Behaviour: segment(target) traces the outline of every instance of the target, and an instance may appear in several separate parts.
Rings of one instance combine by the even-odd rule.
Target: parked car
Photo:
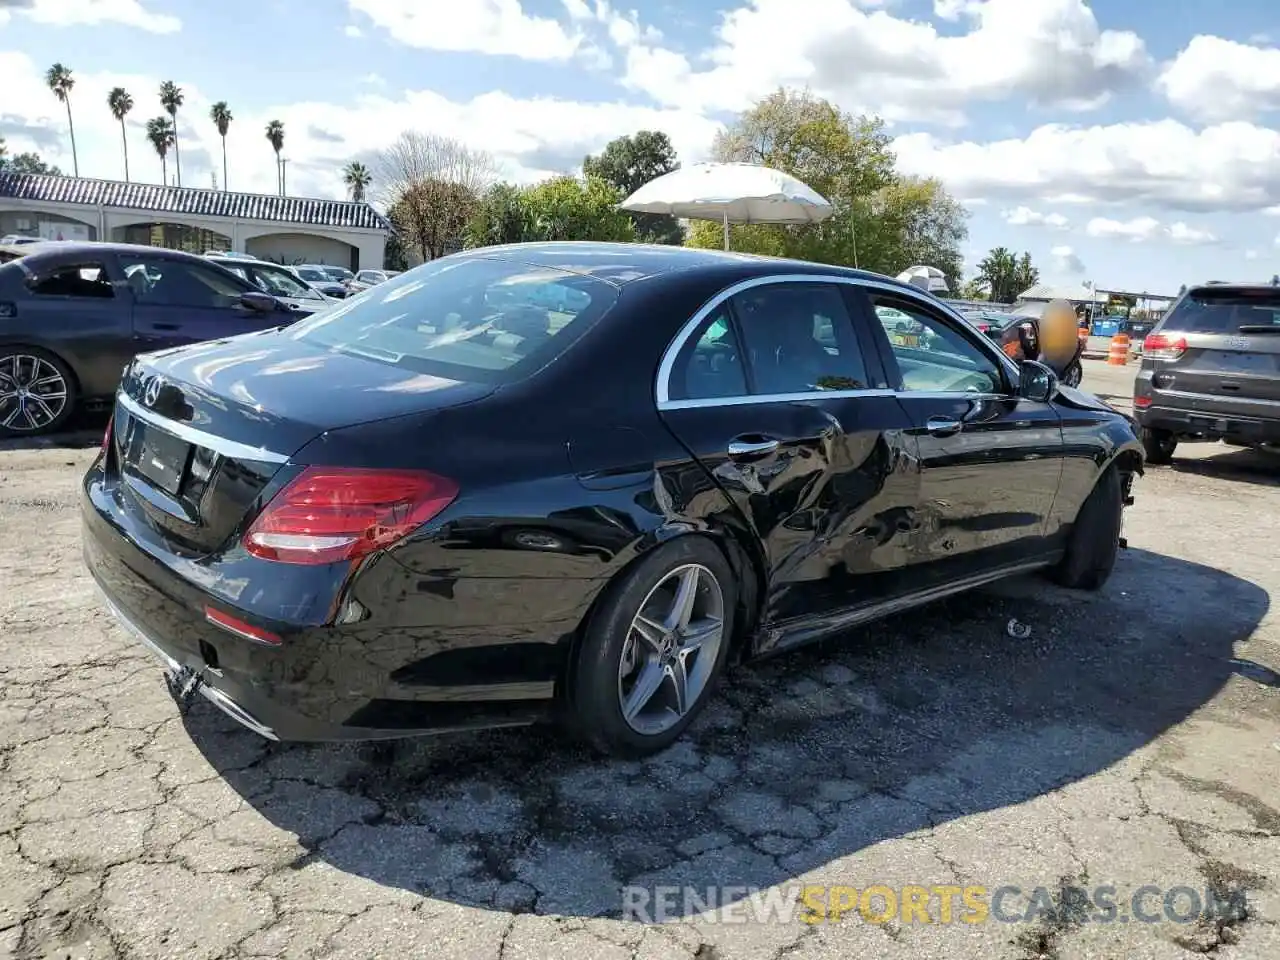
[[[1143,458],[1129,421],[1097,400],[1057,386],[1052,370],[1031,361],[1018,367],[958,315],[907,284],[848,268],[680,248],[554,242],[482,249],[437,259],[291,328],[137,358],[122,381],[110,434],[83,481],[84,556],[111,609],[161,660],[179,704],[203,695],[258,734],[286,740],[364,739],[527,722],[557,715],[605,753],[644,754],[671,744],[705,705],[726,663],[778,652],[967,588],[1042,568],[1071,588],[1100,588],[1116,560],[1122,513]],[[930,346],[893,346],[877,309],[897,312],[930,331]]]
[[[355,274],[351,280],[347,281],[347,286],[349,293],[357,293],[384,282],[390,278],[399,275],[399,271],[379,270],[361,270]]]
[[[1273,283],[1214,283],[1188,288],[1144,340],[1139,370],[1135,380],[1133,406],[1147,460],[1157,464],[1169,463],[1179,442],[1190,440],[1221,440],[1244,446],[1280,446],[1280,285]]]
[[[1007,330],[1016,323],[1025,321],[1028,317],[1016,315],[1010,312],[991,310],[966,310],[963,314],[978,330],[997,342],[1001,342]]]
[[[123,368],[136,354],[278,326],[297,318],[287,307],[254,285],[194,255],[158,248],[120,244],[63,242],[23,246],[24,255],[0,266],[0,434],[41,434],[62,427],[78,403],[108,400],[117,388]]]
[[[307,316],[320,310],[335,302],[336,298],[330,297],[313,287],[288,267],[266,261],[248,261],[217,256],[205,256],[209,260],[254,284],[259,289],[273,296],[301,316]]]
[[[41,242],[41,238],[37,237],[33,237],[16,234],[11,234],[0,237],[0,246],[16,246]]]
[[[321,269],[326,273],[334,280],[341,283],[346,283],[354,278],[354,274],[351,270],[337,266],[327,265],[320,265]]]
[[[324,266],[304,264],[292,268],[296,274],[310,286],[327,296],[337,299],[345,298],[348,293],[347,288],[343,280],[335,278],[332,272]]]

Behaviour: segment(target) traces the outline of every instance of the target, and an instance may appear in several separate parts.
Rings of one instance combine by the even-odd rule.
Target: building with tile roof
[[[15,234],[49,239],[90,240],[151,244],[202,253],[214,250],[238,251],[283,263],[323,263],[355,270],[382,268],[385,243],[392,225],[367,203],[271,195],[59,176],[0,172],[0,236]]]

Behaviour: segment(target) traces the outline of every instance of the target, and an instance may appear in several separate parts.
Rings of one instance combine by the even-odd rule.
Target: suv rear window
[[[1170,312],[1160,326],[1160,332],[1205,333],[1235,333],[1245,326],[1280,326],[1280,291],[1239,289],[1198,290],[1185,296]]]
[[[517,379],[554,359],[617,300],[617,287],[589,276],[497,258],[486,257],[460,260],[440,259],[379,283],[359,296],[291,327],[290,334],[301,340],[442,377],[496,383]]]

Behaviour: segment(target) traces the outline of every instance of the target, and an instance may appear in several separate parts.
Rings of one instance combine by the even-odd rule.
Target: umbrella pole
[[[723,232],[724,250],[728,251],[730,247],[729,223],[726,210],[722,213],[723,223]]]

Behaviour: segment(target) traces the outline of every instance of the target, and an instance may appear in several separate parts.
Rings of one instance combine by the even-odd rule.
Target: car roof
[[[1246,293],[1280,295],[1280,285],[1273,282],[1238,282],[1211,281],[1190,287],[1186,290],[1188,296],[1200,296],[1208,294],[1237,292]]]
[[[39,243],[22,245],[14,248],[23,252],[23,258],[28,260],[41,257],[52,256],[80,257],[106,254],[127,255],[146,255],[163,258],[187,260],[203,258],[198,255],[167,248],[136,244],[83,241],[44,241]]]
[[[918,295],[926,292],[919,288],[880,274],[842,266],[758,255],[668,245],[579,241],[563,241],[504,245],[482,248],[451,255],[457,258],[498,257],[590,276],[618,286],[674,272],[737,275],[744,277],[783,273],[818,273],[888,284]]]

